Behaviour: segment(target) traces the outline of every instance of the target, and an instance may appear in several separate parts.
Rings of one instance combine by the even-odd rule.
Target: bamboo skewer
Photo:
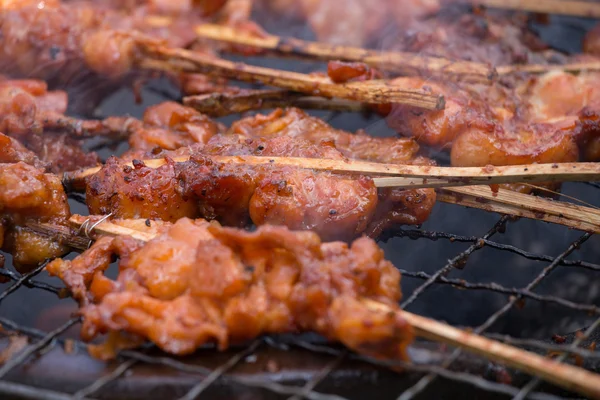
[[[370,110],[362,103],[335,99],[325,99],[317,97],[309,97],[298,93],[281,90],[244,90],[239,93],[215,93],[203,95],[189,96],[183,99],[184,104],[212,117],[220,117],[254,110],[265,109],[270,109],[280,107],[297,107],[305,109],[314,109],[347,112],[366,112]]]
[[[537,196],[528,195],[500,188],[496,191],[492,191],[489,187],[481,186],[463,186],[465,187],[445,188],[438,191],[437,200],[447,203],[465,206],[503,214],[543,221],[553,223],[588,232],[600,233],[600,210],[593,208],[560,201],[554,201]]]
[[[536,164],[508,166],[466,167],[443,167],[389,164],[350,160],[340,160],[313,158],[252,156],[209,156],[214,162],[253,165],[269,165],[292,166],[301,168],[377,176],[396,175],[397,177],[375,178],[379,186],[405,188],[461,186],[480,184],[484,185],[525,182],[600,181],[600,163],[572,163],[550,164]],[[64,183],[71,185],[80,185],[85,178],[99,171],[101,167],[97,167],[65,174]],[[158,168],[166,163],[165,159],[142,160],[148,168]],[[172,158],[176,162],[184,162],[189,160],[188,156]]]
[[[413,75],[423,73],[461,76],[477,81],[489,81],[499,76],[522,72],[539,74],[555,70],[561,70],[567,72],[600,71],[600,62],[582,62],[563,64],[547,64],[507,65],[491,67],[481,63],[461,61],[454,61],[442,58],[421,56],[413,53],[376,51],[366,49],[334,45],[318,42],[308,42],[293,38],[284,38],[272,35],[264,37],[255,37],[231,27],[213,24],[203,24],[195,28],[196,34],[203,38],[234,44],[255,47],[277,55],[297,56],[327,61],[332,60],[355,62],[361,62],[379,69],[405,75]],[[563,9],[571,11],[575,15],[585,16],[585,9],[580,9],[580,4],[591,6],[595,17],[600,18],[600,4],[567,0],[543,2],[535,2],[516,0],[503,1],[499,0],[474,0],[484,5],[495,5],[499,8],[519,9],[523,2],[525,7],[537,7],[556,14],[567,14],[567,11],[559,12]],[[558,3],[561,9],[555,8]]]
[[[181,49],[171,49],[162,47],[150,41],[140,41],[138,45],[144,54],[138,61],[140,67],[162,70],[166,68],[171,72],[175,69],[184,72],[198,73],[249,82],[257,82],[285,89],[317,96],[343,99],[375,104],[387,104],[392,103],[403,104],[430,110],[439,110],[444,108],[445,101],[443,96],[428,93],[424,91],[404,89],[383,80],[376,80],[335,84],[329,78],[238,63]]]
[[[594,18],[600,18],[600,4],[593,1],[557,0],[545,0],[541,1],[537,0],[471,0],[472,4],[486,7],[503,9],[524,11],[548,14],[555,14]]]
[[[556,70],[568,72],[600,71],[600,62],[593,61],[589,62],[583,62],[563,64],[546,64],[548,65],[541,64],[513,65],[498,66],[497,69],[498,74],[502,76],[515,73],[526,73],[541,74]]]
[[[596,399],[600,398],[600,375],[588,371],[582,368],[558,362],[530,352],[456,328],[438,321],[403,311],[402,316],[408,323],[414,327],[416,335],[463,349],[470,352],[538,377],[568,390]]]
[[[326,61],[334,60],[364,63],[379,69],[409,75],[421,73],[439,73],[471,77],[475,77],[479,80],[490,80],[497,74],[493,68],[481,63],[462,61],[454,61],[438,57],[427,57],[405,52],[378,51],[346,46],[333,45],[325,43],[305,41],[293,38],[286,38],[270,35],[262,37],[252,36],[243,31],[227,26],[212,24],[203,24],[196,27],[195,31],[198,36],[205,39],[261,49],[271,54],[307,58]]]
[[[415,329],[416,335],[432,340],[455,346],[494,361],[503,363],[508,366],[546,380],[563,388],[594,398],[600,398],[600,375],[588,371],[582,368],[558,362],[542,356],[463,330],[451,326],[429,318],[424,317],[401,310],[396,310],[384,304],[368,299],[360,299],[366,306],[375,311],[393,312],[398,313]],[[99,234],[110,235],[136,235],[141,241],[148,241],[155,237],[155,233],[139,231],[128,227],[123,222],[119,225],[109,221],[104,221],[94,224],[94,231]],[[74,214],[69,221],[80,229],[90,218]]]

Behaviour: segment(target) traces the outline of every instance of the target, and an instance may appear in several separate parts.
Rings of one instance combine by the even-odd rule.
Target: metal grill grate
[[[323,393],[319,388],[345,362],[360,360],[385,368],[391,365],[403,367],[414,378],[411,385],[397,387],[395,393],[389,393],[390,398],[411,399],[437,383],[439,376],[445,381],[456,382],[487,392],[518,398],[550,399],[557,398],[557,392],[536,391],[539,381],[531,378],[528,383],[516,385],[494,381],[460,367],[452,367],[462,353],[458,350],[446,354],[435,364],[392,363],[378,361],[350,353],[344,349],[302,338],[285,339],[269,337],[258,339],[217,367],[209,368],[157,353],[150,347],[141,351],[122,351],[119,364],[85,387],[70,393],[30,385],[6,379],[10,372],[30,360],[40,361],[48,350],[64,342],[59,335],[80,322],[79,318],[73,318],[49,332],[28,328],[5,318],[0,318],[0,322],[5,330],[18,332],[29,337],[32,342],[0,368],[0,393],[27,398],[64,399],[106,398],[109,386],[143,365],[151,364],[194,376],[194,384],[186,387],[188,391],[180,399],[195,399],[216,383],[240,385],[253,390],[266,391],[282,398],[295,399],[305,398],[323,400],[347,398],[339,395]],[[600,316],[600,308],[593,304],[580,303],[560,296],[535,294],[536,287],[559,267],[599,272],[600,265],[582,260],[566,259],[590,239],[591,234],[585,233],[571,243],[556,257],[539,254],[491,240],[497,233],[517,228],[521,222],[512,223],[507,227],[508,217],[502,217],[483,236],[466,236],[420,230],[397,230],[389,235],[412,240],[439,240],[471,244],[433,273],[401,270],[405,278],[425,281],[409,294],[405,294],[402,307],[409,308],[425,300],[424,295],[435,288],[452,287],[457,290],[482,291],[508,296],[508,301],[473,330],[484,335],[489,328],[524,299],[564,307],[575,315],[584,313],[595,316]],[[482,283],[447,277],[449,272],[460,274],[476,265],[464,266],[465,260],[474,253],[488,247],[533,264],[542,262],[547,264],[526,286],[513,288],[496,283]],[[300,385],[278,381],[268,374],[252,376],[231,373],[251,356],[270,348],[288,350],[294,348],[327,356],[320,369],[316,370]],[[555,352],[563,360],[577,359],[589,362],[600,358],[600,352],[579,347],[600,324],[599,317],[586,331],[576,337],[571,344],[558,345],[527,338],[518,338],[496,333],[488,334],[495,339],[544,352]],[[63,296],[64,289],[50,285],[36,278],[44,270],[42,266],[24,276],[12,270],[0,270],[0,275],[12,281],[0,295],[0,303],[21,288],[36,288]],[[75,341],[76,346],[83,347],[83,343]]]
[[[199,397],[218,386],[239,386],[245,389],[240,398],[265,398],[335,400],[354,397],[337,384],[327,385],[337,371],[357,361],[369,363],[371,370],[387,370],[391,366],[399,366],[407,371],[402,375],[393,374],[385,389],[377,382],[371,382],[366,392],[377,398],[404,399],[424,397],[438,385],[457,384],[464,393],[470,390],[491,397],[509,398],[556,399],[571,395],[548,386],[539,386],[538,380],[525,376],[510,382],[496,379],[496,374],[485,374],[499,367],[480,360],[466,366],[464,356],[460,351],[451,351],[423,342],[414,344],[429,349],[434,348],[437,358],[431,363],[382,362],[351,353],[345,349],[304,337],[263,337],[209,367],[185,358],[174,358],[158,352],[151,346],[138,350],[121,351],[118,363],[72,391],[40,379],[26,380],[11,374],[27,364],[32,365],[41,362],[66,343],[63,333],[80,323],[80,318],[67,319],[55,329],[44,331],[5,317],[9,300],[15,298],[15,293],[26,291],[25,296],[34,291],[52,293],[62,299],[67,293],[64,288],[48,284],[43,278],[43,265],[24,276],[11,269],[0,269],[0,276],[8,280],[0,294],[0,324],[5,332],[10,331],[26,335],[31,343],[0,367],[0,398],[9,397],[60,400],[71,399],[118,398],[120,393],[114,389],[115,384],[145,368],[160,368],[161,373],[184,374],[188,379],[177,387],[177,395],[168,397],[191,400]],[[447,260],[439,253],[434,265],[441,267],[432,271],[414,263],[404,263],[402,258],[390,257],[402,269],[403,285],[419,283],[414,290],[405,292],[402,306],[418,313],[424,304],[426,310],[440,301],[429,296],[437,290],[449,290],[454,293],[475,292],[501,297],[503,304],[482,318],[483,322],[471,329],[500,341],[545,354],[557,354],[559,359],[581,362],[600,371],[600,351],[581,346],[600,325],[600,306],[583,302],[570,295],[550,295],[536,292],[540,284],[551,281],[557,269],[583,271],[597,279],[600,265],[590,260],[577,260],[568,258],[581,247],[590,247],[591,234],[583,234],[574,240],[567,240],[568,229],[555,228],[564,234],[562,248],[545,252],[560,253],[554,256],[503,243],[497,237],[506,230],[505,238],[515,234],[527,221],[510,222],[506,217],[498,219],[489,230],[468,235],[447,233],[448,225],[435,224],[447,214],[455,212],[457,206],[441,205],[427,224],[438,231],[396,229],[381,240],[454,243],[452,256]],[[515,337],[502,332],[490,332],[490,328],[520,306],[524,300],[566,310],[578,327],[589,326],[579,335],[573,335],[571,343],[559,344],[543,341],[536,337]],[[267,353],[271,350],[281,351],[293,357],[300,352],[318,356],[318,366],[311,369],[311,373],[286,379],[284,370],[274,373],[239,374],[235,372],[247,363],[254,355]],[[480,263],[466,263],[470,257],[481,253],[483,249],[491,249],[507,256],[506,277],[496,274],[491,282],[482,282],[465,276],[471,271],[483,267]],[[530,270],[543,266],[541,270],[527,282],[514,287],[510,275],[526,269]],[[356,130],[354,122],[340,118],[335,112],[321,116],[330,123],[336,118],[342,129]],[[599,184],[579,185],[581,197],[597,198]],[[110,114],[127,109],[126,103],[113,102],[104,112]],[[123,397],[157,397],[149,388],[145,393],[124,393]],[[170,93],[150,87],[160,99],[173,99]],[[452,305],[439,313],[436,318],[451,318]],[[312,72],[314,65],[307,64],[301,67],[294,65],[294,69],[303,68],[304,72]],[[551,38],[572,37],[572,32],[562,35],[550,31]],[[578,21],[567,20],[563,25],[572,23],[575,28],[585,30]],[[25,304],[26,310],[35,310],[38,306],[33,302]],[[582,323],[582,317],[598,318],[590,324]],[[74,340],[75,347],[84,350],[84,343]],[[79,195],[71,195],[72,200],[85,203]],[[455,248],[460,244],[469,246],[458,253]],[[355,376],[351,375],[342,384],[352,382]],[[480,222],[468,228],[482,229]],[[277,33],[277,29],[267,26],[267,31]],[[470,210],[462,214],[470,217],[474,212]],[[227,398],[237,398],[228,391]],[[427,243],[427,252],[434,243]],[[532,232],[528,224],[524,231]],[[536,223],[546,229],[549,225]],[[405,265],[416,268],[409,271]],[[522,266],[509,265],[522,262]]]

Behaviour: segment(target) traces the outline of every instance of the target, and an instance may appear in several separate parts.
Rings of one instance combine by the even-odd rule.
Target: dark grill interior
[[[118,361],[106,365],[90,358],[78,338],[79,318],[69,316],[76,308],[74,301],[59,298],[64,292],[57,282],[47,277],[42,266],[23,276],[10,267],[0,272],[9,281],[2,285],[0,321],[4,329],[2,343],[7,347],[13,335],[27,335],[29,344],[0,368],[0,392],[4,397],[57,399],[88,398],[116,399],[169,398],[193,399],[198,397],[240,399],[303,398],[325,400],[374,397],[405,400],[416,397],[451,398],[455,396],[547,399],[574,395],[525,375],[432,342],[417,341],[411,350],[413,364],[401,364],[408,373],[400,375],[388,371],[389,364],[365,359],[311,335],[266,337],[224,353],[218,353],[212,348],[201,349],[192,357],[171,358],[149,346],[137,351],[123,351]],[[401,305],[412,312],[444,321],[541,354],[556,353],[560,359],[582,364],[589,369],[600,373],[600,352],[595,351],[595,340],[600,340],[600,295],[598,238],[590,234],[531,220],[514,221],[498,215],[439,203],[429,221],[420,229],[398,229],[381,238],[386,255],[402,272],[404,297]],[[551,26],[540,27],[545,40],[561,50],[575,51],[591,21],[555,17]],[[336,127],[353,131],[361,127],[376,135],[390,135],[382,122],[347,114],[320,114]],[[600,193],[600,186],[593,184],[566,184],[563,189],[564,194],[593,203]],[[102,114],[139,113],[142,107],[131,108],[131,95],[126,93],[109,100],[102,108]],[[159,90],[147,88],[145,100],[148,105],[165,96],[161,85]],[[83,213],[84,208],[73,199],[73,212]],[[284,61],[280,66],[298,69],[297,62]],[[265,24],[267,30],[276,33],[276,28]],[[314,66],[301,65],[309,71]]]

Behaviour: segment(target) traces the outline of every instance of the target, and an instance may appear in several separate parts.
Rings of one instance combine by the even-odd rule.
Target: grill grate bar
[[[309,393],[315,389],[315,387],[334,371],[343,360],[347,357],[348,353],[345,349],[335,359],[330,362],[317,374],[310,380],[306,382],[306,383],[302,389],[302,396],[292,396],[287,399],[289,400],[299,400],[305,397],[307,393]]]
[[[591,359],[600,358],[600,351],[591,351],[586,349],[575,347],[575,348],[565,345],[554,345],[542,342],[535,339],[524,339],[512,337],[508,335],[504,335],[491,333],[488,333],[484,336],[513,345],[522,346],[527,346],[549,351],[549,352],[570,354],[577,355],[584,358]]]
[[[600,327],[600,318],[598,318],[581,336],[577,337],[574,341],[569,347],[573,349],[577,348],[583,341],[590,337],[595,330]],[[539,385],[541,381],[537,378],[533,378],[528,384],[524,386],[520,392],[513,398],[516,400],[521,400],[525,399],[532,390]],[[561,356],[557,357],[556,361],[561,362],[565,361],[568,356],[567,354],[562,354]]]
[[[4,381],[0,381],[0,393],[16,396],[23,399],[32,399],[55,400],[71,400],[72,396],[69,394],[45,389],[37,388],[38,387],[2,380]],[[87,398],[84,400],[93,400],[88,398]]]
[[[9,295],[21,287],[33,277],[37,275],[42,272],[47,264],[47,261],[28,273],[24,275],[18,276],[21,274],[13,273],[18,277],[13,285],[10,286],[0,294],[0,302],[2,301]]]
[[[532,290],[546,277],[555,269],[559,266],[560,260],[568,256],[577,249],[593,235],[590,233],[585,233],[580,237],[569,245],[569,247],[558,256],[554,261],[541,271],[537,277],[526,286],[525,290]],[[520,295],[510,298],[508,303],[490,317],[481,325],[473,331],[479,335],[490,327],[501,317],[505,314],[521,299]],[[409,400],[423,391],[429,384],[435,380],[437,374],[428,374],[422,378],[413,386],[398,397],[398,400]],[[458,357],[462,351],[460,348],[457,348],[447,359],[442,365],[447,369]]]
[[[410,372],[429,373],[438,375],[449,380],[467,384],[489,392],[504,394],[513,396],[519,393],[519,389],[506,384],[493,382],[472,374],[452,371],[446,368],[434,365],[419,365],[398,361],[389,361],[379,360],[353,353],[347,355],[351,359],[365,361],[375,365],[387,368],[392,367],[400,367]],[[299,341],[291,345],[314,352],[338,356],[343,353],[343,350],[302,341]],[[544,393],[533,392],[530,397],[533,399],[546,400],[552,400],[561,399],[559,397]]]
[[[304,395],[301,388],[288,386],[267,380],[262,380],[239,376],[234,376],[228,375],[221,378],[225,381],[229,381],[250,387],[265,389],[278,394],[287,395],[302,395],[311,400],[343,400],[344,398],[340,396],[319,393],[314,391]],[[210,369],[199,366],[187,364],[170,357],[161,357],[151,356],[135,351],[122,351],[120,355],[138,360],[150,364],[156,364],[169,367],[182,372],[202,374],[209,376],[212,372]]]
[[[417,240],[422,238],[434,241],[441,239],[449,240],[450,242],[471,243],[482,243],[489,247],[499,250],[510,252],[531,260],[552,262],[556,258],[552,256],[530,252],[512,245],[504,244],[487,239],[474,236],[463,236],[445,232],[416,230],[408,230],[398,229],[387,233],[386,240],[392,237],[407,238]],[[560,265],[566,266],[581,267],[596,271],[600,271],[600,264],[592,263],[580,260],[561,260]]]
[[[435,283],[438,278],[447,273],[454,268],[461,262],[465,260],[474,252],[482,247],[481,243],[477,242],[469,247],[451,260],[442,268],[435,273],[423,284],[414,290],[411,294],[411,296],[400,305],[401,308],[405,308],[415,301],[425,290]],[[503,229],[508,218],[507,216],[503,216],[484,236],[483,239],[488,239],[499,231]]]
[[[585,183],[587,185],[591,186],[595,188],[600,189],[600,183],[594,182],[582,182]]]
[[[597,305],[577,303],[554,296],[546,295],[540,295],[524,289],[508,288],[495,283],[473,283],[465,281],[461,279],[452,279],[441,276],[435,282],[456,286],[463,289],[478,290],[484,290],[511,295],[517,295],[543,302],[558,304],[565,307],[594,314],[600,314],[600,309]],[[399,269],[403,276],[421,279],[431,279],[432,275],[427,274],[423,272],[413,272]]]
[[[30,279],[33,276],[30,276],[23,280],[23,282],[18,286],[22,286],[30,288],[36,288],[51,292],[56,294],[60,297],[63,297],[63,293],[66,292],[64,288],[60,288],[41,282]],[[14,281],[20,281],[23,277],[22,275],[16,272],[5,269],[0,269],[0,276],[8,278]],[[4,293],[10,289],[10,286],[6,291],[2,292]],[[7,295],[13,292],[14,290],[7,294]]]
[[[73,399],[81,400],[92,394],[96,392],[109,383],[119,378],[139,361],[132,359],[128,359],[122,363],[110,373],[95,381],[91,384],[84,388],[78,391],[73,395]]]
[[[40,341],[24,349],[24,350],[8,361],[0,368],[0,378],[4,377],[8,372],[23,362],[31,356],[43,350],[44,348],[52,343],[55,338],[80,321],[80,316],[69,320],[59,327],[45,335]]]
[[[265,389],[275,393],[284,395],[301,396],[313,400],[347,400],[340,396],[326,394],[322,394],[317,392],[303,393],[302,388],[292,387],[266,380],[264,381],[246,377],[226,376],[221,376],[217,378],[251,387]],[[213,371],[207,368],[200,366],[187,364],[170,357],[158,356],[151,356],[135,350],[124,350],[119,353],[119,356],[132,360],[149,364],[160,365],[174,369],[184,373],[199,374],[209,376]],[[0,317],[0,323],[4,326],[10,327],[11,330],[27,334],[34,337],[46,337],[51,335],[59,329],[63,328],[64,326],[48,334],[33,328],[24,327],[12,321]],[[6,386],[2,385],[5,381],[0,381],[0,393],[13,393],[13,388],[9,385]],[[74,343],[79,346],[84,347],[84,343],[78,340],[74,340]],[[73,394],[66,397],[55,397],[58,399],[68,398],[73,400]],[[42,395],[34,398],[46,398],[43,396],[44,390],[39,390]],[[72,319],[71,321],[79,322],[79,319]],[[30,386],[20,385],[27,388]]]
[[[188,393],[180,398],[180,400],[194,400],[205,390],[227,372],[234,368],[244,359],[256,351],[264,341],[258,339],[245,349],[232,357],[224,364],[217,368],[199,383],[192,388]]]

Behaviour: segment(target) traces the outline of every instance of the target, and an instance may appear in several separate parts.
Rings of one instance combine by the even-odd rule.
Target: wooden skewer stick
[[[394,312],[399,313],[409,324],[413,326],[417,335],[432,340],[458,347],[473,353],[541,378],[569,390],[574,391],[593,398],[600,398],[600,376],[581,368],[561,363],[539,355],[463,330],[451,326],[429,318],[424,317],[405,311],[394,309],[387,305],[368,299],[361,299],[362,302],[374,311]],[[98,234],[115,235],[135,235],[139,240],[148,241],[155,237],[155,233],[142,232],[129,228],[123,223],[119,225],[109,221],[104,221],[94,225],[94,229]],[[89,217],[74,215],[69,221],[80,228]]]
[[[199,37],[216,41],[262,49],[271,54],[314,59],[327,61],[334,60],[353,62],[361,62],[381,70],[390,71],[406,75],[439,73],[476,78],[483,81],[490,80],[497,74],[493,68],[481,63],[462,61],[454,61],[438,57],[427,57],[412,53],[383,51],[378,51],[346,46],[333,45],[325,43],[305,41],[293,38],[286,38],[270,35],[259,37],[250,35],[246,32],[228,26],[212,24],[201,24],[194,29]]]
[[[543,221],[553,223],[588,232],[600,233],[600,210],[593,208],[560,201],[554,201],[537,196],[528,195],[500,188],[495,192],[485,186],[463,186],[465,187],[446,188],[438,190],[437,201],[481,209],[486,211]]]
[[[335,84],[329,78],[249,65],[242,63],[238,63],[182,49],[169,49],[148,41],[139,41],[140,50],[145,53],[139,60],[140,67],[163,70],[166,66],[169,70],[178,69],[184,72],[199,73],[248,82],[260,82],[264,84],[316,96],[343,99],[375,104],[387,104],[392,103],[403,104],[430,110],[439,110],[444,108],[445,104],[444,96],[431,94],[421,90],[404,89],[387,81],[381,80],[375,80]]]
[[[415,330],[416,335],[463,349],[491,360],[502,363],[508,366],[543,379],[556,385],[592,398],[600,398],[600,375],[572,365],[564,364],[536,354],[463,330],[448,325],[435,320],[400,310],[402,316]],[[368,305],[374,309],[393,311],[388,306],[371,300],[365,299]]]
[[[471,0],[472,4],[493,8],[524,11],[548,14],[555,14],[575,16],[591,18],[600,18],[600,4],[596,2],[592,1],[558,0],[545,0],[541,1],[537,0]]]
[[[408,188],[462,186],[480,184],[486,185],[493,184],[527,182],[527,183],[540,182],[591,181],[600,180],[600,163],[580,163],[536,164],[509,166],[466,167],[444,167],[389,164],[352,160],[340,160],[313,158],[253,156],[210,156],[215,162],[251,165],[269,165],[292,166],[301,168],[377,176],[395,175],[400,177],[388,178],[375,178],[381,187],[391,187]],[[65,183],[73,185],[80,184],[83,179],[99,171],[101,167],[97,167],[65,174]],[[147,167],[158,168],[166,163],[166,159],[151,159],[143,161]],[[188,156],[172,158],[176,162],[183,162],[190,160]]]
[[[48,223],[41,223],[30,221],[25,224],[25,228],[30,231],[51,239],[57,243],[68,246],[68,247],[79,250],[86,250],[90,245],[89,239],[78,235],[72,230],[65,226]]]
[[[348,112],[366,112],[370,110],[362,103],[335,99],[325,99],[317,97],[309,97],[298,93],[282,90],[244,90],[239,93],[216,93],[184,97],[183,102],[184,104],[212,117],[220,117],[254,110],[267,109],[271,109],[279,107],[298,107],[304,109],[315,109]]]
[[[541,74],[556,70],[568,72],[573,72],[600,71],[600,62],[593,61],[591,62],[585,62],[562,64],[550,64],[546,65],[540,64],[516,65],[497,66],[497,71],[499,75],[506,75],[516,73],[526,73]]]

